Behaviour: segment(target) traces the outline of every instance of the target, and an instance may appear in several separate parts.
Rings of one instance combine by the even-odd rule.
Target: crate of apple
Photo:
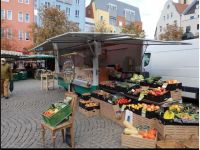
[[[170,92],[165,89],[161,87],[157,87],[159,88],[152,89],[147,91],[147,95],[145,95],[145,98],[149,100],[159,102],[163,102],[166,98],[170,98],[171,94],[170,96]]]

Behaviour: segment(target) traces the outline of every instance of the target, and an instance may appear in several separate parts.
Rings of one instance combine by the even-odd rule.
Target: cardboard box
[[[122,134],[121,137],[121,144],[123,147],[134,148],[156,148],[157,136],[155,140],[143,138],[138,137],[134,137],[129,135]]]

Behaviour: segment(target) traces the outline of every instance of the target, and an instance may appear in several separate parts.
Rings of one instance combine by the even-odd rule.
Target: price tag
[[[144,109],[142,109],[142,117],[146,117],[146,110]]]
[[[107,101],[111,104],[112,104],[112,101],[110,100]]]
[[[164,83],[162,86],[162,88],[166,88],[168,84],[169,83]]]

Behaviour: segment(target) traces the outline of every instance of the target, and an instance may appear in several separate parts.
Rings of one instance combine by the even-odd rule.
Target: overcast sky
[[[160,16],[165,3],[168,0],[118,0],[126,3],[127,3],[134,6],[138,7],[140,11],[141,20],[143,24],[143,29],[145,30],[146,38],[152,39],[154,38],[154,34],[157,22]],[[92,0],[86,0],[86,7],[90,2]],[[179,0],[174,0],[172,1],[176,2]]]

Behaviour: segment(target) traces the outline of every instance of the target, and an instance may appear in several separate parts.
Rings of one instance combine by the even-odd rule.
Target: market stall
[[[137,70],[142,73],[142,61],[143,45],[149,45],[153,44],[153,45],[184,44],[188,44],[186,43],[161,41],[157,41],[144,39],[140,39],[132,38],[133,35],[126,34],[94,33],[85,33],[69,32],[49,39],[43,43],[32,49],[41,52],[52,51],[56,58],[55,59],[56,63],[55,70],[56,68],[56,73],[60,74],[61,72],[60,66],[62,66],[64,62],[63,61],[61,65],[61,57],[66,54],[70,55],[75,53],[80,54],[85,52],[89,52],[91,54],[86,56],[86,60],[92,58],[92,62],[91,67],[89,67],[92,71],[92,82],[90,83],[89,81],[76,78],[71,82],[74,86],[76,92],[81,94],[91,92],[99,87],[99,71],[101,75],[99,66],[103,63],[99,61],[99,57],[103,56],[104,52],[109,51],[109,59],[109,63],[115,63],[118,61],[120,61],[120,57],[124,57],[125,61],[127,58],[119,53],[116,56],[119,60],[114,61],[112,60],[116,60],[112,58],[112,51],[119,51],[124,49],[128,49],[129,45],[136,46],[126,51],[126,56],[130,55],[128,52],[134,52],[132,55],[137,54],[134,58],[137,58],[136,65]],[[120,48],[109,49],[109,46],[116,46],[121,44]],[[89,69],[85,68],[84,72]],[[75,76],[77,74],[75,71]]]
[[[167,146],[172,148],[191,147],[199,147],[195,141],[199,140],[199,108],[190,104],[182,104],[182,84],[175,79],[169,80],[163,80],[157,76],[146,76],[142,71],[143,46],[152,45],[170,45],[188,44],[188,43],[160,41],[132,38],[132,35],[122,34],[83,33],[66,33],[49,39],[33,49],[37,51],[53,51],[56,59],[56,71],[58,74],[63,73],[62,77],[69,81],[74,88],[75,92],[81,94],[79,105],[79,111],[86,116],[89,117],[100,115],[117,123],[125,128],[121,135],[121,145],[126,147],[135,148],[154,148],[158,147],[163,148],[167,145],[167,136],[170,136],[170,140],[176,144]],[[92,58],[92,66],[79,67],[84,63],[84,59],[74,60],[75,57],[68,58],[61,64],[60,58],[64,55],[76,56],[78,52],[83,58],[88,59]],[[100,67],[101,65],[108,70],[108,74],[112,73],[112,77],[100,81],[102,73]],[[115,64],[117,63],[123,66],[123,62],[120,58],[129,59],[124,63],[126,67],[121,67],[126,71],[122,71],[118,68],[110,66],[110,64]],[[132,52],[134,52],[135,56],[130,58],[126,57]],[[188,139],[194,145],[184,145]],[[85,55],[85,51],[90,52],[90,55]],[[59,66],[63,66],[65,64],[61,72]],[[135,47],[129,49],[128,45]],[[114,51],[119,51],[116,53],[114,55]],[[118,52],[123,49],[122,53]],[[136,66],[132,66],[135,62]],[[99,61],[104,59],[104,62]]]

